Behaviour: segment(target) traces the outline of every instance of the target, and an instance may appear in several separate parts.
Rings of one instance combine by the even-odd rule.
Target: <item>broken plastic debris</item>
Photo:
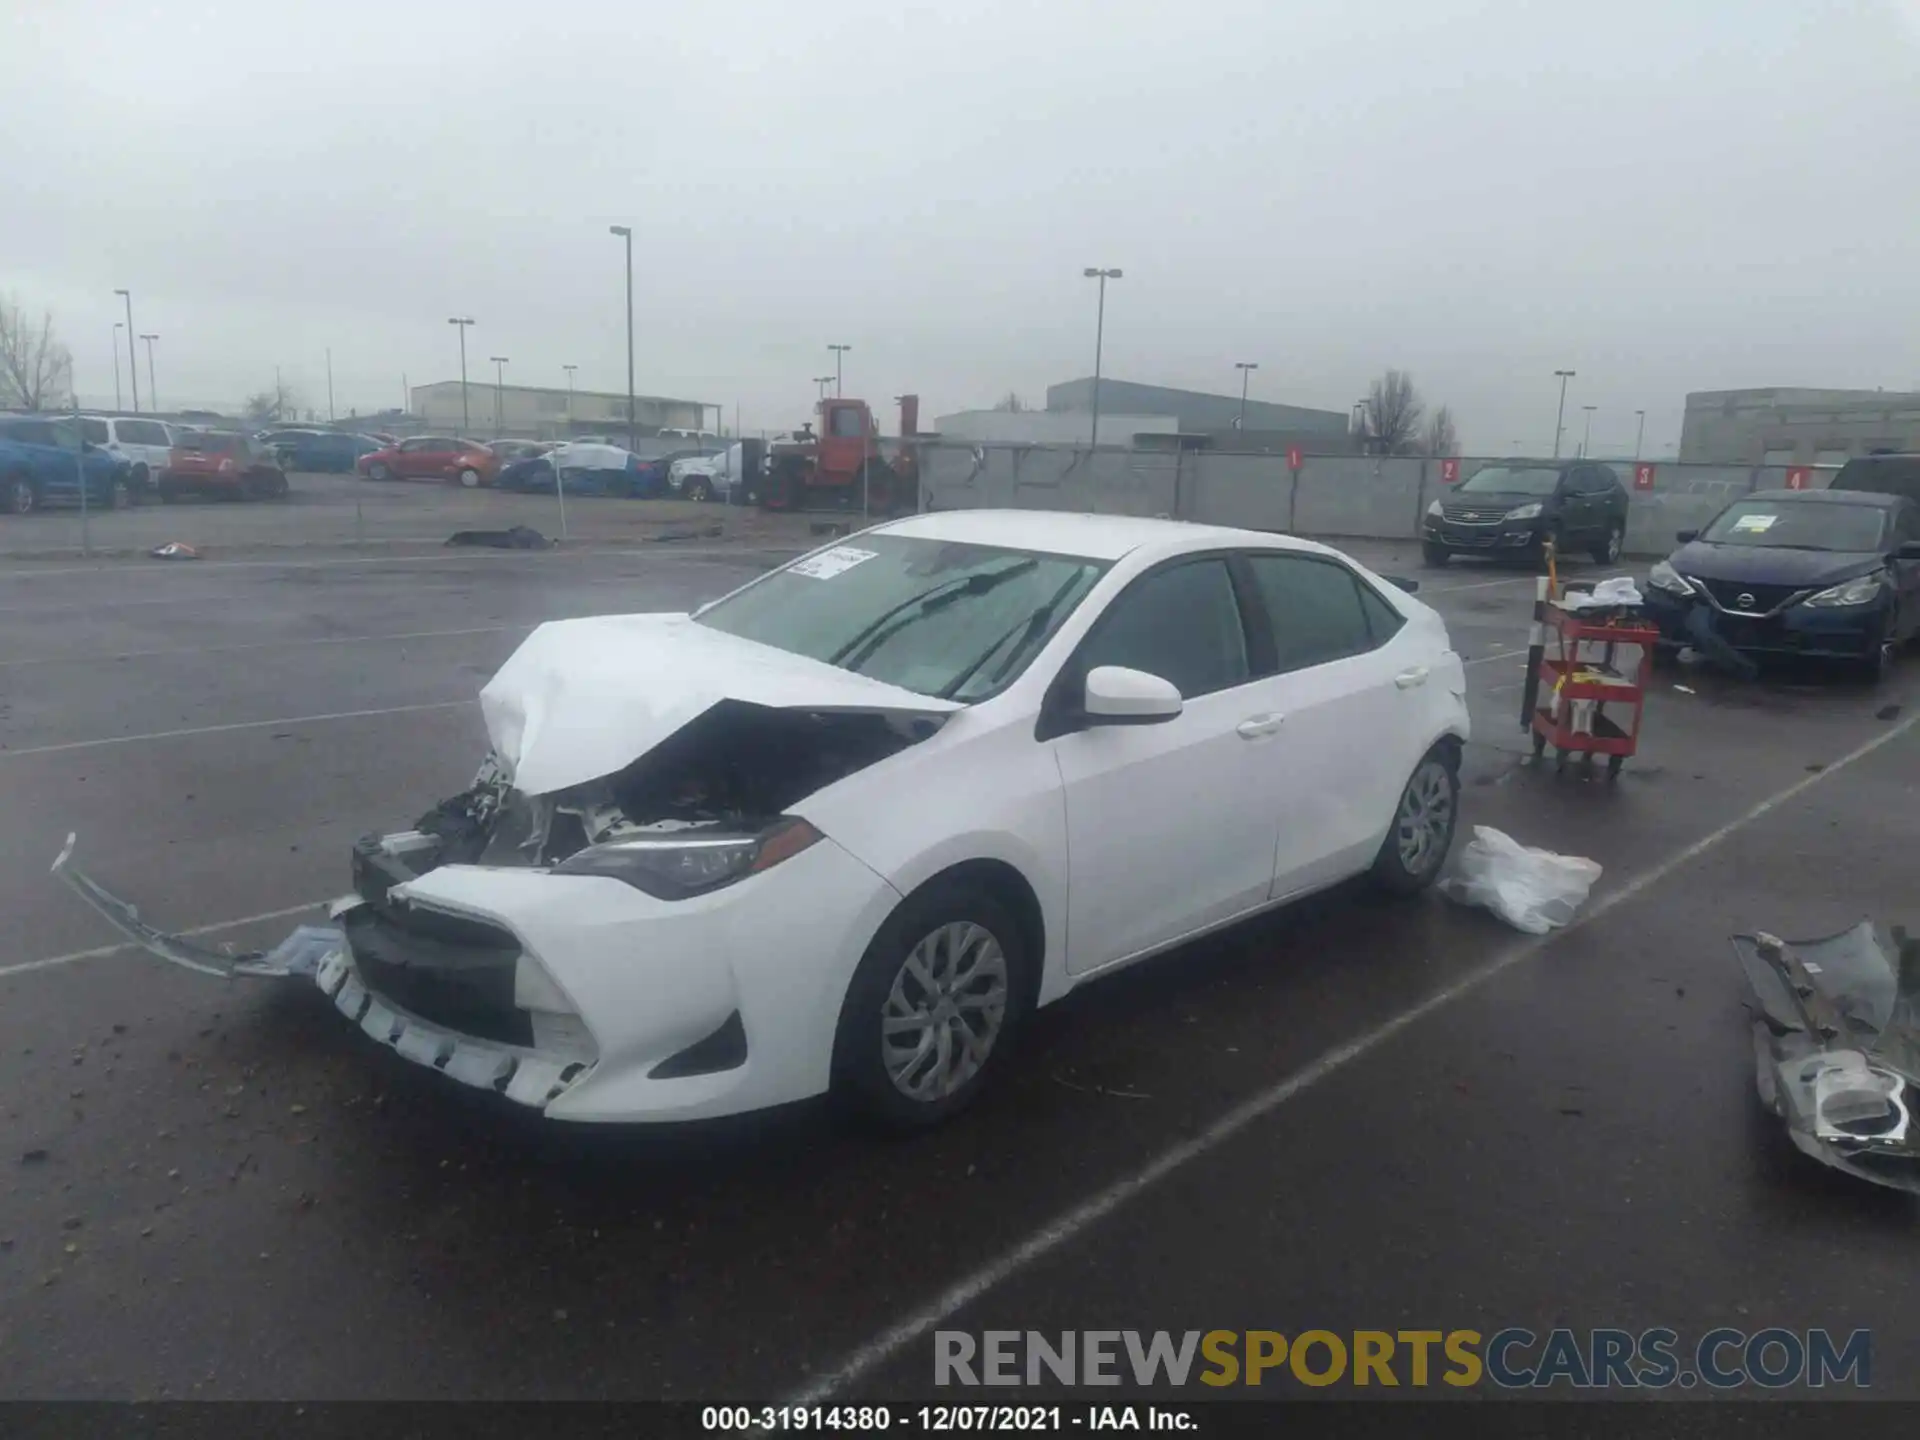
[[[1461,904],[1483,906],[1525,933],[1542,934],[1569,923],[1603,870],[1597,862],[1526,846],[1492,827],[1475,826],[1473,838],[1461,852],[1455,873],[1440,883],[1441,892]]]
[[[538,531],[524,525],[515,525],[505,530],[471,530],[456,532],[445,541],[443,545],[525,550],[546,550],[551,543]]]
[[[199,553],[194,547],[183,542],[168,542],[154,548],[148,552],[150,557],[166,560],[195,560],[199,558]]]
[[[1896,927],[1889,938],[1868,920],[1844,933],[1816,940],[1789,942],[1764,932],[1734,936],[1731,941],[1758,1008],[1753,1020],[1757,1090],[1763,1103],[1786,1124],[1789,1137],[1800,1150],[1825,1164],[1876,1184],[1920,1193],[1920,1137],[1912,1123],[1916,1078],[1920,1076],[1920,941]]]

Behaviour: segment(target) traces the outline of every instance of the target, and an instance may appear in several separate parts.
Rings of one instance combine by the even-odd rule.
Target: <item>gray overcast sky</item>
[[[1108,296],[1107,374],[1232,392],[1235,359],[1258,360],[1257,396],[1345,410],[1384,366],[1411,368],[1428,399],[1453,404],[1468,450],[1540,449],[1551,439],[1556,365],[1578,369],[1569,405],[1596,404],[1595,448],[1631,445],[1634,408],[1648,409],[1650,451],[1674,440],[1685,391],[1755,384],[1920,385],[1920,0],[1621,0],[1600,4],[1377,0],[1358,6],[1263,0],[970,0],[923,7],[892,0],[504,3],[500,0],[10,0],[0,26],[0,288],[52,313],[76,353],[81,394],[110,397],[114,287],[132,288],[138,329],[157,332],[161,401],[234,402],[282,369],[308,402],[324,405],[328,345],[340,411],[397,404],[402,386],[458,374],[451,313],[477,316],[469,357],[510,356],[509,380],[611,389],[625,380],[619,222],[634,226],[640,390],[739,405],[747,427],[784,427],[804,418],[831,341],[850,342],[846,391],[878,401],[916,389],[929,416],[1090,372],[1094,310],[1089,263],[1126,269]]]

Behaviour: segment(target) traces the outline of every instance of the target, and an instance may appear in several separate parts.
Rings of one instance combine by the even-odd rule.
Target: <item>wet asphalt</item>
[[[136,958],[46,870],[70,829],[86,866],[167,928],[214,927],[209,942],[262,946],[347,885],[345,848],[356,833],[401,825],[468,779],[484,745],[473,694],[529,627],[548,617],[685,606],[725,591],[766,563],[766,552],[723,549],[379,558],[315,550],[241,565],[67,564],[0,568],[0,1350],[0,1397],[773,1399],[798,1393],[904,1398],[932,1394],[932,1343],[919,1329],[1476,1329],[1623,1326],[1872,1329],[1875,1395],[1920,1395],[1912,1306],[1916,1205],[1805,1162],[1757,1110],[1741,991],[1724,937],[1744,927],[1814,936],[1870,916],[1919,924],[1920,657],[1880,691],[1809,674],[1742,683],[1668,674],[1650,703],[1642,752],[1615,785],[1532,766],[1515,716],[1532,581],[1468,564],[1421,574],[1407,547],[1358,544],[1376,568],[1418,573],[1467,657],[1476,736],[1466,762],[1465,819],[1604,864],[1588,922],[1541,944],[1436,896],[1398,907],[1343,889],[1242,926],[1087,989],[1038,1017],[1003,1084],[950,1128],[904,1143],[847,1133],[815,1104],[711,1126],[658,1130],[558,1127],[377,1051],[304,984],[220,984]],[[1261,1096],[1270,1102],[1224,1137],[1208,1128]],[[1197,1153],[1162,1173],[1151,1169],[1197,1137]]]

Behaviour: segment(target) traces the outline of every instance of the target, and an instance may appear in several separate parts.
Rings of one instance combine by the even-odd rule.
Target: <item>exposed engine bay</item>
[[[938,721],[871,713],[811,712],[723,700],[618,773],[549,795],[529,797],[513,787],[511,774],[490,754],[468,789],[439,803],[415,824],[422,842],[406,860],[414,875],[446,863],[536,867],[557,864],[587,846],[645,834],[758,826],[807,796],[902,750],[937,730]]]

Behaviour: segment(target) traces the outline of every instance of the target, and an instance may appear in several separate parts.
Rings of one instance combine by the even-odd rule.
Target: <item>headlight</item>
[[[1542,505],[1537,502],[1517,507],[1507,512],[1503,519],[1509,521],[1525,520],[1536,518],[1542,513]]]
[[[823,836],[804,820],[784,816],[757,834],[732,832],[668,833],[618,840],[582,849],[556,867],[554,873],[614,877],[661,900],[677,900],[712,891],[774,866],[817,843]]]
[[[1681,575],[1666,561],[1659,561],[1652,566],[1648,575],[1649,587],[1674,595],[1690,595],[1695,593],[1695,587],[1687,578]]]
[[[1831,587],[1809,597],[1803,603],[1809,606],[1851,606],[1868,604],[1877,599],[1883,587],[1883,577],[1877,574],[1862,577]]]
[[[1435,500],[1427,507],[1426,514],[1428,517],[1439,518],[1443,516],[1444,512],[1441,502]]]

